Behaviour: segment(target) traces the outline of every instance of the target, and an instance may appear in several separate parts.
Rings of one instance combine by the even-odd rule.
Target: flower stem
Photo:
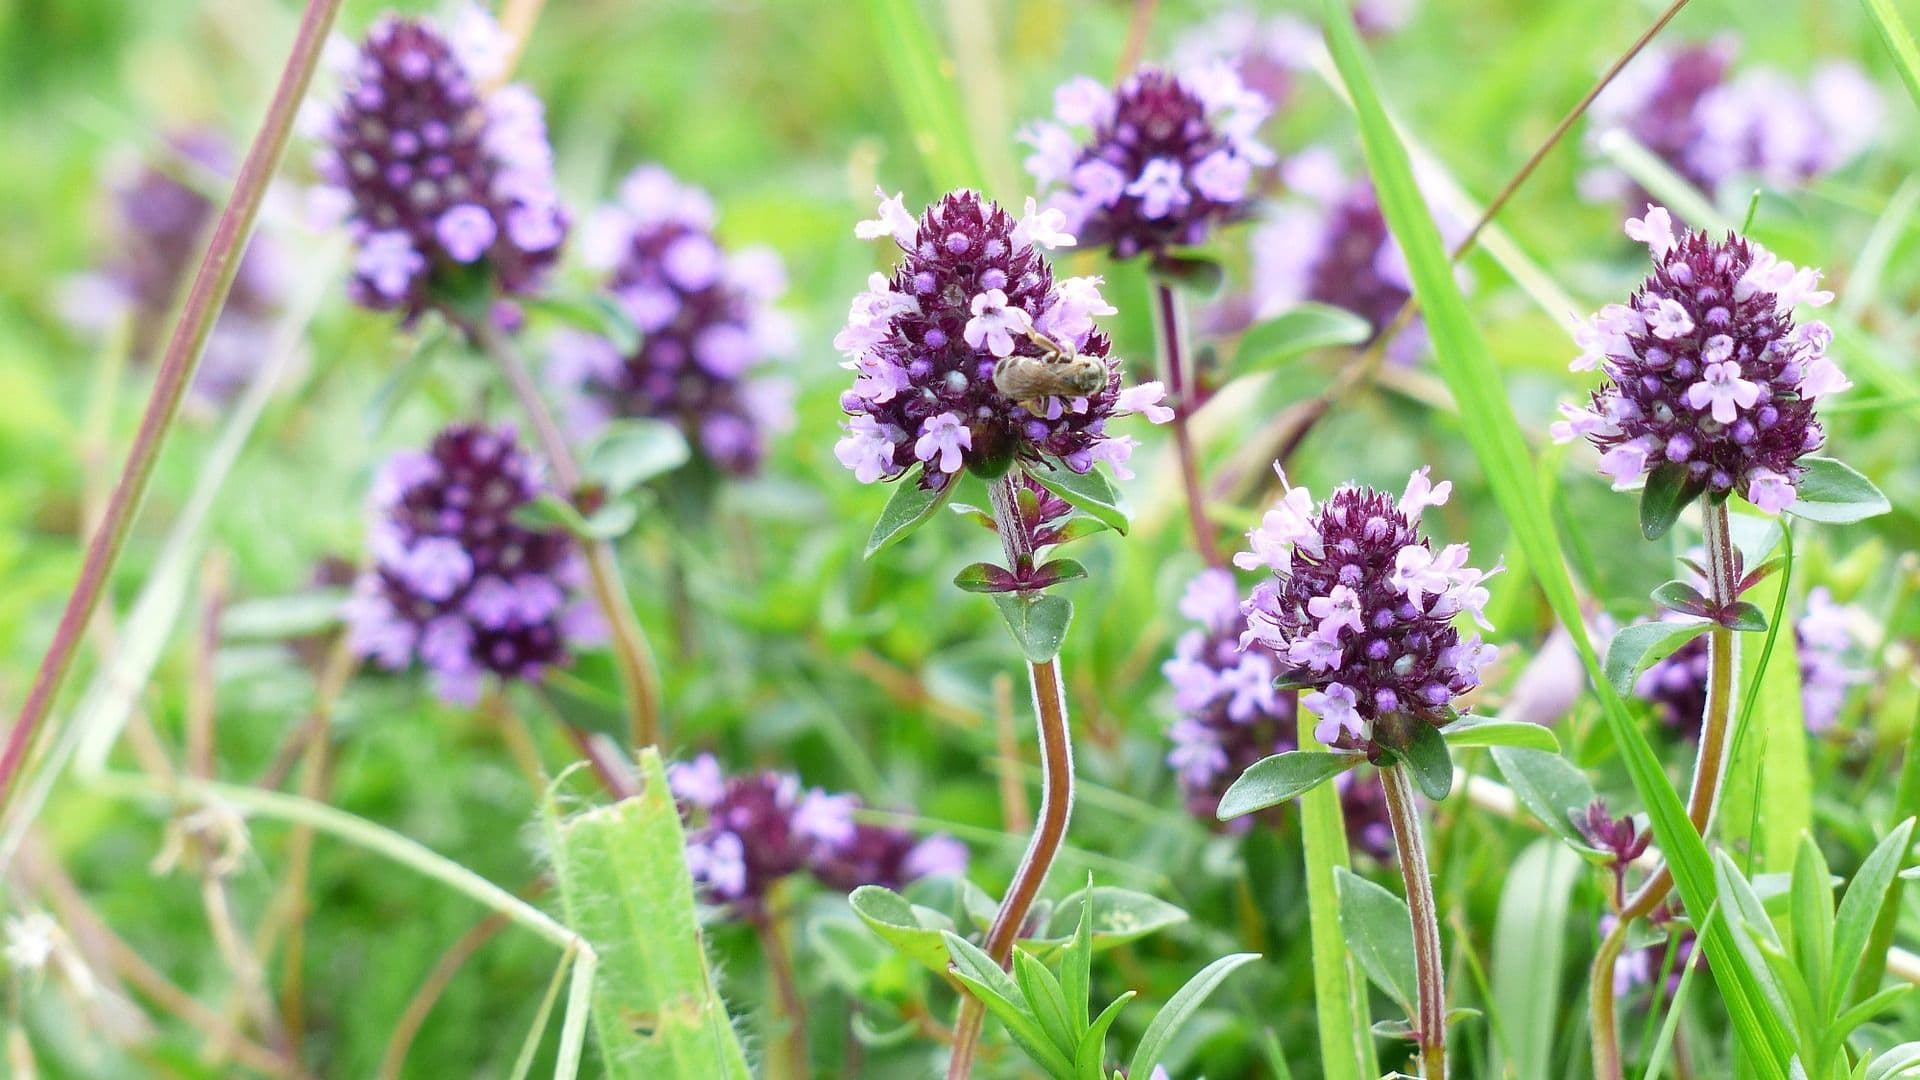
[[[1183,334],[1181,303],[1172,284],[1155,280],[1155,319],[1161,363],[1166,380],[1169,403],[1174,415],[1171,421],[1189,518],[1198,548],[1210,567],[1223,568],[1226,562],[1206,512],[1206,496],[1201,484],[1197,458],[1188,422],[1191,413],[1198,400],[1197,387],[1188,366],[1186,344]]]
[[[79,576],[0,756],[0,809],[4,809],[37,730],[50,711],[127,538],[134,517],[144,497],[158,457],[198,363],[215,320],[229,292],[271,178],[283,157],[292,124],[342,0],[308,0],[291,50],[268,109],[209,240],[169,340],[133,444],[88,549]]]
[[[1030,681],[1042,758],[1042,786],[1038,820],[1024,854],[986,936],[983,948],[1003,969],[1010,964],[1014,944],[1065,837],[1072,808],[1074,781],[1071,740],[1067,711],[1057,659],[1029,663]],[[951,1080],[969,1077],[984,1018],[984,1005],[970,994],[962,999],[947,1076]],[[1014,511],[1015,482],[1013,473],[994,482],[992,489],[995,517],[1010,562],[1018,564],[1021,552],[1031,559],[1031,542]]]
[[[1688,815],[1694,829],[1704,837],[1711,825],[1727,763],[1733,717],[1738,643],[1732,630],[1716,625],[1708,634],[1708,687],[1698,755],[1688,801]],[[1590,1017],[1596,1080],[1619,1080],[1623,1076],[1615,1013],[1612,967],[1624,947],[1631,923],[1652,913],[1670,893],[1674,883],[1669,866],[1663,862],[1623,904],[1614,927],[1600,945],[1590,977]],[[1735,600],[1738,577],[1726,503],[1707,499],[1702,502],[1710,599],[1716,610]]]
[[[609,629],[610,643],[629,712],[630,738],[636,747],[660,745],[660,682],[650,646],[629,601],[611,542],[600,540],[584,542],[590,589]],[[460,323],[473,342],[497,364],[533,427],[565,498],[576,497],[584,479],[566,438],[551,413],[512,340],[487,318]]]
[[[1417,1019],[1414,1033],[1419,1047],[1423,1076],[1430,1080],[1443,1080],[1446,1076],[1446,1018],[1445,987],[1437,912],[1423,836],[1410,780],[1404,767],[1396,765],[1379,770],[1413,927],[1417,990]]]
[[[777,1019],[785,1022],[787,1028],[782,1043],[784,1075],[792,1080],[804,1080],[809,1074],[809,1059],[806,1034],[806,1013],[804,999],[800,993],[786,945],[771,914],[762,913],[753,917],[751,921],[761,944],[777,999]],[[777,1066],[769,1061],[769,1077],[778,1077],[782,1075]]]

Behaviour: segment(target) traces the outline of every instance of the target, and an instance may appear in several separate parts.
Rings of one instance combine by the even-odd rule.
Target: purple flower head
[[[1173,744],[1166,761],[1176,772],[1190,814],[1215,824],[1217,807],[1228,786],[1249,766],[1271,755],[1296,748],[1294,699],[1275,689],[1275,680],[1285,665],[1266,648],[1256,644],[1242,650],[1239,640],[1246,627],[1233,574],[1223,569],[1207,569],[1190,582],[1179,610],[1201,624],[1180,637],[1174,656],[1162,664],[1162,672],[1173,689],[1173,702],[1180,715],[1167,732]],[[1250,816],[1225,825],[1237,831],[1249,828],[1254,818]]]
[[[787,424],[786,387],[776,380],[749,380],[751,371],[790,347],[790,325],[772,306],[787,284],[778,256],[761,248],[726,254],[712,235],[712,205],[703,192],[680,184],[659,166],[641,166],[622,183],[619,202],[596,214],[591,224],[592,258],[610,272],[609,289],[640,331],[640,345],[624,357],[606,338],[572,330],[556,337],[551,375],[571,393],[575,424],[589,430],[616,416],[661,418],[676,424],[711,464],[736,476],[755,473],[763,456],[767,433]]]
[[[1185,32],[1173,48],[1174,68],[1181,71],[1198,70],[1218,62],[1229,63],[1244,85],[1265,100],[1272,109],[1281,109],[1291,98],[1297,77],[1322,39],[1310,23],[1290,14],[1264,15],[1245,7],[1226,10]]]
[[[779,881],[804,871],[841,893],[869,883],[896,889],[924,876],[965,874],[968,850],[952,838],[938,834],[917,840],[905,830],[856,822],[859,798],[815,788],[803,792],[795,776],[772,772],[726,778],[711,754],[671,766],[668,777],[673,794],[694,826],[687,839],[688,862],[695,880],[708,897],[746,916],[764,911],[770,892]]]
[[[1123,259],[1204,242],[1214,226],[1246,216],[1253,193],[1253,171],[1274,163],[1274,154],[1253,136],[1272,108],[1266,98],[1246,86],[1230,64],[1218,61],[1181,76],[1160,68],[1143,68],[1113,92],[1086,76],[1073,80],[1055,91],[1056,120],[1031,124],[1022,136],[1035,150],[1025,164],[1042,188],[1054,189],[1048,204],[1064,211],[1067,230]],[[1077,144],[1072,128],[1089,129],[1089,141]]]
[[[800,784],[794,776],[770,771],[728,778],[716,794],[702,788],[700,792],[711,800],[703,803],[682,796],[683,808],[689,811],[694,825],[687,838],[687,859],[694,881],[709,898],[747,916],[763,911],[775,883],[806,868],[812,841],[795,825],[802,799]],[[672,781],[677,796],[688,781]]]
[[[114,254],[101,269],[69,287],[66,298],[73,323],[87,330],[102,327],[123,314],[131,317],[132,355],[147,360],[159,349],[188,271],[195,263],[216,208],[203,192],[182,182],[177,171],[181,165],[220,179],[231,172],[234,160],[225,137],[210,129],[195,129],[170,136],[168,152],[178,164],[172,171],[146,165],[113,183],[113,200],[119,223]],[[265,233],[255,236],[243,255],[230,292],[211,333],[190,389],[191,400],[204,407],[229,402],[258,369],[285,293],[285,252]]]
[[[1855,659],[1862,642],[1855,625],[1862,616],[1853,608],[1835,603],[1826,587],[1817,587],[1808,594],[1806,609],[1794,627],[1802,690],[1803,717],[1809,732],[1820,733],[1832,730],[1853,687],[1869,680],[1869,674],[1858,667]],[[1707,639],[1703,634],[1649,667],[1636,684],[1635,695],[1648,702],[1662,723],[1689,740],[1698,740],[1704,715],[1708,681]]]
[[[328,145],[318,164],[322,175],[351,198],[349,223],[359,245],[350,288],[355,301],[376,310],[399,309],[411,318],[433,303],[468,297],[476,278],[509,295],[533,292],[556,259],[569,223],[556,195],[541,102],[526,88],[515,85],[483,94],[477,82],[500,67],[497,33],[485,33],[486,15],[473,10],[464,15],[451,39],[424,21],[388,15],[374,25],[345,76],[342,99],[325,133]]]
[[[1614,905],[1619,908],[1625,901],[1625,876],[1632,863],[1646,852],[1652,839],[1651,831],[1641,828],[1631,816],[1615,819],[1609,814],[1604,800],[1595,798],[1575,825],[1591,846],[1610,855],[1609,867],[1614,879]]]
[[[1886,110],[1877,88],[1857,66],[1837,61],[1821,64],[1804,85],[1775,70],[1757,66],[1735,76],[1732,71],[1738,44],[1729,37],[1674,49],[1648,48],[1593,103],[1593,132],[1623,131],[1704,192],[1717,193],[1737,181],[1756,179],[1774,188],[1790,189],[1846,165],[1877,138]],[[1644,197],[1622,173],[1603,167],[1583,177],[1582,189],[1593,198]]]
[[[1015,463],[1038,463],[1044,455],[1081,474],[1103,459],[1121,469],[1134,440],[1106,432],[1109,419],[1135,410],[1159,420],[1157,382],[1121,391],[1117,360],[1109,357],[1110,339],[1095,328],[1092,317],[1115,312],[1099,293],[1099,277],[1056,278],[1040,248],[1069,244],[1056,210],[1041,211],[1029,198],[1026,215],[1018,220],[975,192],[960,189],[930,206],[916,224],[898,197],[882,197],[879,217],[855,228],[859,238],[891,237],[904,253],[890,278],[874,273],[867,290],[854,299],[847,325],[834,340],[857,377],[840,402],[851,418],[835,454],[863,483],[894,479],[923,462],[922,484],[939,488],[964,467],[992,477]],[[996,370],[1011,357],[1011,364],[1094,366],[1096,388],[1083,396],[1050,396],[1022,403],[1005,395],[996,383]]]
[[[1823,322],[1794,323],[1794,308],[1829,303],[1833,294],[1818,289],[1820,271],[1797,268],[1737,234],[1717,242],[1697,230],[1675,236],[1668,212],[1649,205],[1645,217],[1627,222],[1627,235],[1648,244],[1656,269],[1626,303],[1605,306],[1576,337],[1584,352],[1571,363],[1575,371],[1599,367],[1609,379],[1591,395],[1590,409],[1561,406],[1565,419],[1552,427],[1556,442],[1585,437],[1602,451],[1600,469],[1624,489],[1655,469],[1672,467],[1687,486],[1718,499],[1737,491],[1762,510],[1779,513],[1794,502],[1803,468],[1797,460],[1825,442],[1812,402],[1852,386],[1825,352],[1832,333]]]
[[[538,679],[548,667],[568,663],[568,642],[594,633],[590,612],[573,598],[582,572],[573,540],[564,532],[531,529],[515,520],[514,513],[537,496],[540,485],[535,461],[517,446],[512,431],[465,424],[442,431],[427,451],[396,454],[382,469],[370,498],[369,544],[373,563],[358,581],[347,611],[354,650],[391,670],[403,669],[416,659],[432,672],[437,692],[449,701],[472,701],[488,672],[505,679]]]
[[[1483,572],[1467,566],[1468,546],[1454,543],[1436,553],[1419,527],[1424,508],[1446,502],[1451,483],[1432,484],[1425,468],[1413,473],[1401,499],[1368,487],[1344,485],[1317,506],[1305,488],[1291,487],[1249,535],[1251,550],[1235,556],[1236,566],[1271,568],[1273,576],[1257,585],[1242,607],[1249,625],[1242,642],[1264,646],[1282,661],[1282,679],[1310,690],[1301,703],[1320,718],[1315,737],[1333,746],[1354,750],[1400,749],[1411,734],[1409,721],[1441,726],[1456,716],[1454,701],[1480,684],[1480,671],[1496,651],[1476,635],[1463,639],[1452,623],[1463,612],[1485,627],[1486,580],[1499,571]]]

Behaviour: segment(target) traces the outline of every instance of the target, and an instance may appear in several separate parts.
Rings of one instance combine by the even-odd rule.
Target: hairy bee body
[[[1041,356],[1010,355],[997,361],[993,373],[994,386],[1006,397],[1032,408],[1048,397],[1086,397],[1097,393],[1107,384],[1109,372],[1105,361],[1098,357],[1080,355],[1037,333],[1029,333],[1030,338],[1044,350]]]

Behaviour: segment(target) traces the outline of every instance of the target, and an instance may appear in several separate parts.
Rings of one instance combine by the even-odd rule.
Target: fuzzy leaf
[[[957,573],[953,580],[954,585],[964,591],[980,593],[1001,593],[1013,591],[1020,587],[1020,581],[1007,570],[991,562],[976,562],[965,567]]]
[[[917,474],[901,478],[896,484],[894,492],[875,523],[864,552],[864,557],[869,558],[902,539],[930,519],[959,484],[952,478],[940,489],[931,491],[920,487]]]
[[[664,421],[649,419],[622,419],[609,424],[593,441],[584,454],[582,470],[586,477],[604,486],[610,496],[618,498],[645,482],[685,464],[690,459],[690,449],[684,436],[678,428]]]
[[[1044,663],[1057,657],[1073,614],[1072,603],[1064,597],[1049,594],[1033,595],[1025,593],[995,593],[992,598],[1024,656],[1033,663]]]
[[[1739,632],[1764,632],[1768,625],[1767,618],[1758,606],[1748,601],[1736,601],[1726,606],[1713,620],[1720,625]]]
[[[1631,694],[1639,677],[1647,668],[1680,648],[1693,638],[1711,628],[1711,623],[1702,620],[1689,622],[1661,621],[1630,625],[1619,630],[1608,644],[1605,660],[1606,676],[1613,689],[1623,696]]]
[[[1654,602],[1661,607],[1678,613],[1704,617],[1712,610],[1711,601],[1692,585],[1678,580],[1670,580],[1655,588],[1651,595]]]
[[[1445,800],[1453,787],[1454,773],[1447,742],[1439,729],[1425,722],[1419,722],[1415,726],[1412,739],[1401,752],[1402,759],[1416,783],[1427,797],[1435,801]]]
[[[1092,896],[1089,950],[1101,950],[1141,938],[1189,920],[1188,914],[1177,906],[1145,893],[1113,886],[1089,886],[1062,899],[1044,925],[1042,938],[1022,942],[1030,947],[1045,947],[1071,941],[1067,936],[1076,931],[1086,897]]]
[[[1466,716],[1439,729],[1448,746],[1454,749],[1481,747],[1515,747],[1557,754],[1560,748],[1557,738],[1549,728],[1529,722],[1499,720],[1498,718]]]
[[[1594,789],[1584,774],[1560,755],[1521,748],[1497,747],[1491,751],[1503,777],[1521,804],[1555,835],[1583,853],[1592,850],[1587,841],[1572,825],[1573,818],[1585,811],[1595,798]]]
[[[1687,465],[1669,462],[1654,468],[1647,476],[1640,503],[1640,522],[1643,535],[1647,540],[1656,540],[1666,535],[1682,511],[1706,490],[1705,479],[1690,479]]]
[[[1411,1016],[1417,999],[1414,943],[1410,913],[1405,901],[1383,887],[1342,868],[1335,871],[1340,900],[1341,923],[1350,951],[1371,980]]]
[[[1226,821],[1289,801],[1314,788],[1337,775],[1360,764],[1362,759],[1358,755],[1316,751],[1290,751],[1266,758],[1247,768],[1230,786],[1220,801],[1217,813],[1219,820]]]
[[[1131,511],[1125,499],[1097,467],[1078,474],[1063,465],[1052,468],[1037,468],[1028,473],[1031,477],[1056,495],[1123,535],[1128,532],[1131,522]]]
[[[1809,455],[1799,461],[1806,469],[1798,485],[1798,497],[1785,511],[1807,520],[1830,524],[1845,524],[1888,513],[1892,508],[1886,496],[1866,477],[1836,459]]]
[[[1341,308],[1315,303],[1304,303],[1275,317],[1253,325],[1240,338],[1234,361],[1234,372],[1242,374],[1273,368],[1318,349],[1361,344],[1371,336],[1373,330],[1367,320]]]
[[[849,895],[850,906],[856,915],[880,937],[907,957],[937,972],[945,972],[950,954],[941,935],[952,928],[952,922],[939,912],[913,904],[898,894],[878,885],[863,885]]]

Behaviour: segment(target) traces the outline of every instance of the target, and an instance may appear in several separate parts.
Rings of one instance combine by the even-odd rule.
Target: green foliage
[[[593,996],[594,1029],[607,1075],[621,1077],[747,1078],[746,1061],[714,982],[694,908],[693,886],[684,857],[685,843],[680,821],[658,754],[650,750],[641,753],[642,792],[631,799],[566,815],[551,792],[543,810],[566,921],[593,944],[601,959]]]
[[[1355,754],[1303,750],[1286,752],[1266,758],[1249,767],[1233,783],[1222,798],[1216,814],[1222,820],[1228,820],[1284,803],[1311,791],[1333,777],[1360,764],[1362,760]]]

